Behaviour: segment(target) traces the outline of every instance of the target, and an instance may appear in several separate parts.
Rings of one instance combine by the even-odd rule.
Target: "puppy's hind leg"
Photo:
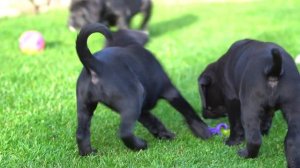
[[[241,113],[240,104],[238,100],[232,100],[229,102],[227,102],[228,109],[230,109],[228,112],[228,117],[230,125],[230,135],[228,139],[226,140],[225,144],[229,146],[237,145],[241,143],[244,139],[244,130],[241,121]]]
[[[192,131],[194,135],[203,139],[206,139],[212,136],[210,132],[209,131],[208,127],[200,118],[196,113],[189,103],[184,99],[180,93],[175,87],[170,84],[165,90],[165,91],[162,96],[165,99],[179,112],[183,115],[188,125]]]
[[[284,115],[285,120],[287,121],[288,129],[285,139],[284,144],[285,148],[285,152],[287,163],[289,168],[299,168],[300,166],[300,121],[300,108],[299,106],[300,102],[300,98],[296,98],[290,103],[284,104],[282,107],[282,111]]]
[[[272,109],[267,109],[263,115],[261,121],[261,131],[262,135],[268,135],[270,129],[272,124],[272,120],[274,115],[274,110]]]
[[[241,157],[248,158],[253,158],[257,157],[262,141],[262,137],[260,127],[260,119],[259,115],[263,110],[260,106],[255,103],[254,103],[249,100],[245,102],[241,101],[241,116],[243,127],[245,132],[246,144],[246,148],[241,150],[240,149],[238,153]]]
[[[81,100],[77,100],[77,111],[78,125],[76,135],[77,143],[79,150],[79,154],[82,156],[84,156],[96,151],[92,149],[90,139],[90,129],[91,119],[93,115],[93,113],[97,105],[97,103],[85,103]]]
[[[158,138],[159,139],[173,139],[175,136],[176,135],[168,130],[167,129],[159,119],[152,114],[151,113],[150,111],[143,111],[139,119],[139,122],[142,123],[143,126],[148,129],[150,133],[154,135],[154,137]]]
[[[133,98],[128,97],[125,101],[121,103],[120,116],[121,114],[120,133],[120,137],[125,145],[129,148],[133,150],[142,150],[147,148],[147,142],[139,138],[134,135],[133,131],[135,124],[139,117],[141,112],[141,102],[139,101],[135,101],[135,99]]]

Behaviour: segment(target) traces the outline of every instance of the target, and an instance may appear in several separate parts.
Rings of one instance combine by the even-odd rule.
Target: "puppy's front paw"
[[[147,149],[147,142],[145,140],[132,136],[130,137],[122,138],[123,141],[126,146],[131,149],[136,151],[141,150]]]
[[[79,151],[79,154],[82,156],[93,155],[97,153],[97,150],[95,149],[91,149],[89,150],[85,150]]]
[[[136,150],[142,150],[147,149],[147,142],[144,140],[139,138],[135,138],[135,141],[133,147],[132,145],[133,148],[131,149]]]
[[[238,155],[241,157],[245,158],[249,158],[248,150],[246,149],[242,149],[238,151]]]
[[[163,131],[159,132],[156,136],[158,139],[162,139],[171,140],[175,138],[175,134],[169,131]]]
[[[210,131],[209,130],[207,125],[197,120],[193,120],[190,122],[188,122],[188,124],[194,135],[203,139],[207,139],[211,137],[212,135]]]
[[[251,146],[251,144],[247,144],[247,148],[242,149],[238,151],[238,155],[244,158],[256,158],[258,156],[259,148]]]

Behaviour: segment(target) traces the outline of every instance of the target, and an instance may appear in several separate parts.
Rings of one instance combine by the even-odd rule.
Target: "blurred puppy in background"
[[[95,22],[101,23],[107,26],[117,26],[118,29],[126,29],[130,28],[130,24],[132,19],[136,14],[141,13],[143,14],[143,19],[139,29],[146,31],[148,22],[151,16],[152,4],[151,0],[72,0],[70,7],[70,14],[68,22],[69,29],[73,31],[78,30],[85,25],[91,23],[97,23]]]

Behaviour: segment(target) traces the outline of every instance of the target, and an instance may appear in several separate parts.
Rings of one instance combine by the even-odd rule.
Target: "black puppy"
[[[104,24],[108,26],[116,26],[120,29],[126,29],[130,27],[130,23],[132,19],[135,15],[139,13],[143,13],[144,17],[140,29],[145,30],[147,29],[147,24],[151,16],[152,4],[151,0],[72,0],[70,7],[70,15],[68,23],[70,29],[73,30],[79,29],[85,25],[90,23],[94,23],[98,22]]]
[[[252,158],[257,157],[262,142],[261,133],[267,133],[271,125],[271,121],[275,111],[281,108],[288,125],[288,131],[285,140],[285,151],[289,167],[300,167],[300,77],[296,66],[290,55],[281,47],[273,43],[245,39],[234,43],[224,55],[219,60],[214,63],[210,64],[200,76],[198,80],[203,107],[203,114],[207,117],[220,117],[227,113],[229,118],[230,126],[230,137],[225,144],[232,145],[239,144],[245,136],[247,144],[246,148],[238,152],[239,155],[246,158]]]
[[[184,116],[187,123],[195,136],[205,139],[211,136],[207,126],[198,116],[193,109],[174,86],[159,63],[151,53],[142,46],[146,40],[136,41],[137,38],[143,36],[143,34],[137,34],[133,37],[134,31],[128,30],[122,30],[113,34],[103,25],[95,23],[82,28],[77,38],[76,45],[77,53],[84,67],[77,81],[77,109],[78,117],[77,140],[80,155],[85,155],[89,154],[93,151],[90,142],[90,126],[91,118],[98,102],[102,103],[120,114],[121,118],[120,129],[120,136],[125,145],[132,150],[146,149],[147,145],[145,141],[135,136],[133,133],[135,122],[138,121],[150,131],[155,137],[163,139],[172,139],[175,135],[166,128],[150,111],[156,104],[159,98],[165,99]],[[107,40],[107,47],[100,51],[92,55],[87,46],[87,39],[94,31],[103,34]],[[140,38],[145,40],[145,37]]]

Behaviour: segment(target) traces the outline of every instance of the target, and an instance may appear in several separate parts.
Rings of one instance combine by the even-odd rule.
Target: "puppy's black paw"
[[[238,155],[241,157],[245,158],[249,158],[248,150],[246,149],[242,149],[238,151]]]
[[[211,137],[212,137],[212,135],[208,128],[208,126],[202,122],[201,122],[197,120],[193,120],[189,122],[188,123],[188,124],[193,133],[196,137],[199,137],[203,139],[207,139]]]
[[[134,144],[132,149],[135,150],[143,150],[147,149],[147,142],[145,140],[137,138],[135,138],[135,144]]]
[[[162,131],[160,132],[156,135],[155,135],[158,139],[171,140],[175,138],[175,134],[169,131]]]
[[[248,151],[245,147],[245,149],[242,149],[238,151],[238,155],[241,157],[248,159],[249,158],[256,158],[258,154],[258,152],[252,152],[254,151],[250,152],[249,153],[249,149]]]
[[[79,153],[82,157],[83,156],[93,155],[97,153],[97,150],[95,149],[91,149],[89,150],[79,151]]]
[[[131,137],[123,138],[122,139],[125,145],[132,150],[136,151],[141,150],[147,149],[147,142],[145,140],[132,136]]]

